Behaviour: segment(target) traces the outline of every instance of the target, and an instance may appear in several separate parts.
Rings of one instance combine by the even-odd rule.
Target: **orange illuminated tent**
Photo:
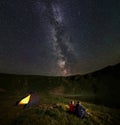
[[[29,93],[29,95],[21,100],[18,104],[19,105],[25,105],[29,103],[31,95]]]
[[[27,105],[27,107],[35,105],[38,105],[39,103],[39,96],[37,94],[33,93],[29,94],[25,97],[23,98],[19,101],[17,103],[18,106],[22,106],[22,104],[25,108]]]

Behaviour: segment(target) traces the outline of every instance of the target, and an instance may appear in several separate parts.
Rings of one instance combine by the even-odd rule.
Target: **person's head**
[[[81,102],[79,101],[78,100],[77,104],[81,105]]]
[[[72,99],[71,104],[74,104],[74,100],[73,101]]]

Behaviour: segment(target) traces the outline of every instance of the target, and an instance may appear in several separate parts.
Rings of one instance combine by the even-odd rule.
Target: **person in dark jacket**
[[[84,117],[87,113],[84,107],[83,108],[80,102],[81,101],[78,101],[75,108],[75,114],[80,118],[84,118]]]

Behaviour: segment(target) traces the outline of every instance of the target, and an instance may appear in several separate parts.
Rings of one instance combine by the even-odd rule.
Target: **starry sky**
[[[59,76],[64,76],[76,74],[84,74],[98,70],[109,65],[112,65],[120,62],[120,0],[0,0],[0,72],[5,73],[23,74],[44,75]]]

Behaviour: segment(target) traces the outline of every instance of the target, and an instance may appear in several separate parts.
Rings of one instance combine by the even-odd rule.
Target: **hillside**
[[[40,124],[53,125],[67,125],[65,124],[74,125],[80,124],[83,125],[87,124],[90,125],[97,125],[101,124],[105,125],[109,124],[110,125],[119,124],[120,114],[120,99],[119,101],[120,95],[119,93],[120,89],[120,64],[108,67],[99,71],[85,75],[78,75],[66,77],[57,77],[29,75],[24,75],[4,74],[0,74],[0,115],[1,113],[0,120],[0,124],[3,125],[27,125],[25,124],[34,125]],[[76,103],[78,99],[81,100],[83,105],[87,108],[90,114],[91,114],[89,118],[82,120],[73,115],[69,115],[66,111],[67,111],[66,106],[68,107],[68,105],[71,99],[74,99]],[[36,92],[40,97],[40,103],[37,107],[33,107],[26,109],[20,107],[16,107],[15,104],[16,102],[31,92]],[[53,108],[53,104],[57,104],[57,108]]]
[[[119,101],[120,95],[119,93],[120,89],[120,64],[116,64],[118,65],[107,67],[99,71],[93,72],[95,73],[90,73],[86,75],[78,75],[66,77],[54,77],[46,76],[24,75],[0,74],[0,91],[11,91],[11,89],[13,93],[15,91],[18,93],[28,93],[32,91],[33,91],[45,94],[53,94],[62,95],[66,97],[70,97],[76,95],[75,97],[85,101],[89,101],[95,103],[97,103],[109,106],[119,107],[120,103],[120,99]]]
[[[79,83],[80,85],[81,90],[82,88],[81,92],[82,94],[82,92],[88,94],[86,95],[91,95],[91,93],[94,97],[95,95],[94,100],[95,103],[104,104],[108,106],[114,106],[119,107],[120,103],[120,99],[119,101],[120,96],[119,91],[120,93],[120,64],[118,64],[116,65],[107,67],[101,70],[91,73],[81,76],[80,75],[69,77],[68,78],[69,80],[74,81],[75,84]]]

